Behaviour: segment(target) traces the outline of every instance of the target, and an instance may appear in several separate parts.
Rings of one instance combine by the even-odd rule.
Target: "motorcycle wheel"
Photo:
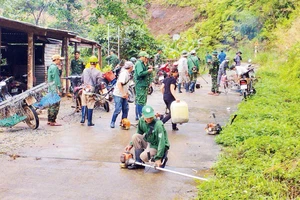
[[[151,95],[153,92],[153,87],[151,86],[148,87],[148,93],[147,91],[148,95]]]
[[[128,91],[129,95],[128,99],[128,103],[133,103],[135,100],[135,94],[133,90],[133,88],[129,87]]]
[[[109,112],[110,111],[109,104],[106,100],[104,104],[105,105],[103,105],[106,112]]]
[[[39,120],[38,115],[35,109],[31,106],[29,106],[25,105],[23,108],[25,112],[25,114],[27,117],[25,120],[25,122],[30,128],[34,130],[38,128],[39,126]]]

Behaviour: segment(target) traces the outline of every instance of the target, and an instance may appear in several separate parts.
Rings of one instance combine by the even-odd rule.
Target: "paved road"
[[[112,111],[107,113],[103,110],[95,110],[94,115],[94,127],[83,126],[79,124],[80,114],[71,114],[71,100],[64,99],[59,116],[61,122],[65,122],[63,127],[50,127],[46,125],[46,114],[40,115],[41,125],[38,131],[29,131],[24,124],[0,132],[0,140],[5,141],[12,133],[24,138],[34,136],[34,142],[12,149],[8,152],[2,152],[0,159],[0,200],[65,200],[69,199],[76,200],[86,199],[90,200],[109,199],[190,199],[197,197],[197,181],[190,178],[166,172],[157,171],[150,169],[130,171],[119,167],[119,157],[135,132],[134,126],[128,131],[117,128],[113,129],[109,128]],[[199,80],[203,87],[192,94],[188,93],[180,93],[180,99],[188,102],[190,115],[189,123],[178,126],[179,131],[172,132],[170,121],[165,126],[168,132],[171,146],[168,162],[166,168],[180,172],[208,178],[211,174],[209,170],[217,158],[221,148],[214,141],[214,136],[207,135],[204,129],[207,123],[214,122],[210,112],[215,112],[219,123],[224,124],[229,120],[229,115],[236,110],[236,105],[242,99],[237,93],[222,94],[218,97],[206,95],[210,86],[200,79]],[[156,87],[154,92],[149,98],[148,102],[158,112],[164,112],[164,107],[161,94]],[[129,119],[134,123],[134,107],[130,104],[130,114]],[[14,159],[7,155],[14,154],[21,156]],[[26,141],[25,139],[18,142]]]

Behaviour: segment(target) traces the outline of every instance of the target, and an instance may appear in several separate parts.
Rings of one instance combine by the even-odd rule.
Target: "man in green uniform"
[[[218,96],[219,94],[217,80],[219,68],[220,63],[218,58],[217,57],[218,54],[217,51],[215,51],[211,54],[213,55],[212,60],[211,66],[209,70],[209,75],[211,76],[212,80],[212,85],[211,92],[207,93],[210,95]]]
[[[157,53],[154,58],[154,65],[157,66],[158,66],[158,68],[161,66],[163,61],[162,58],[161,53],[162,55],[162,48],[158,48],[157,51]]]
[[[206,66],[209,70],[212,60],[212,56],[208,53],[210,52],[207,52],[205,58]]]
[[[81,75],[84,68],[84,64],[82,60],[80,58],[80,53],[79,51],[75,51],[74,54],[74,59],[72,59],[70,67],[71,69],[71,75]]]
[[[129,145],[125,147],[125,151],[130,151],[134,146],[135,150],[135,157],[137,162],[148,162],[149,160],[147,152],[150,152],[150,158],[154,158],[156,166],[160,167],[164,167],[167,161],[166,153],[170,147],[170,144],[168,139],[168,135],[163,124],[163,122],[155,118],[154,110],[151,106],[145,105],[142,110],[143,117],[140,118],[137,129],[137,133],[132,136],[132,140]],[[145,168],[142,166],[136,165],[132,165],[127,167],[130,169]]]
[[[195,91],[195,87],[197,79],[197,74],[199,71],[200,64],[199,61],[198,57],[196,55],[196,51],[194,50],[193,49],[190,53],[190,55],[187,60],[188,60],[188,72],[190,81],[189,86],[189,90],[190,92],[194,92]]]
[[[61,64],[61,60],[64,59],[64,58],[59,55],[53,55],[52,58],[52,62],[48,69],[48,83],[54,82],[54,84],[49,87],[49,92],[58,93],[61,97],[61,84],[58,66],[62,65]],[[56,103],[51,105],[48,110],[48,125],[53,126],[61,126],[61,124],[57,123],[56,120],[58,112],[59,112],[60,102],[58,102]]]
[[[113,69],[119,64],[119,60],[117,55],[114,53],[116,53],[114,49],[113,48],[110,52],[110,55],[106,57],[106,61],[107,61],[109,65],[111,65]]]
[[[146,104],[147,100],[147,94],[148,88],[151,82],[153,77],[152,74],[153,70],[153,66],[148,66],[147,68],[147,64],[149,56],[145,51],[141,51],[139,54],[139,58],[136,63],[135,66],[134,76],[135,86],[136,97],[135,101],[136,107],[136,111],[138,116],[136,116],[137,119],[141,117],[142,113],[142,109],[145,104]]]

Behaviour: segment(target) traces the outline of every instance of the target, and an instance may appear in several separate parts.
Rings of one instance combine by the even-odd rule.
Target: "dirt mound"
[[[180,8],[182,7],[172,6],[166,7],[161,5],[155,4],[150,4],[152,5],[148,7],[148,12],[151,17],[147,24],[152,34],[156,36],[166,34],[173,36],[172,35],[186,30],[194,25],[194,9],[190,7]]]

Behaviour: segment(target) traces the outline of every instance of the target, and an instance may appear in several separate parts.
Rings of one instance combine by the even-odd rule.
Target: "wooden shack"
[[[99,43],[79,36],[75,33],[70,31],[47,28],[36,26],[32,24],[18,21],[2,17],[0,17],[0,72],[0,76],[9,76],[20,77],[25,74],[27,74],[27,88],[31,88],[34,86],[46,81],[47,68],[51,63],[51,55],[58,54],[65,58],[63,67],[67,76],[69,74],[69,62],[68,47],[73,46],[75,51],[79,46],[87,46],[98,51],[99,63],[101,66],[101,47]],[[66,84],[66,88],[68,88],[68,81]]]

